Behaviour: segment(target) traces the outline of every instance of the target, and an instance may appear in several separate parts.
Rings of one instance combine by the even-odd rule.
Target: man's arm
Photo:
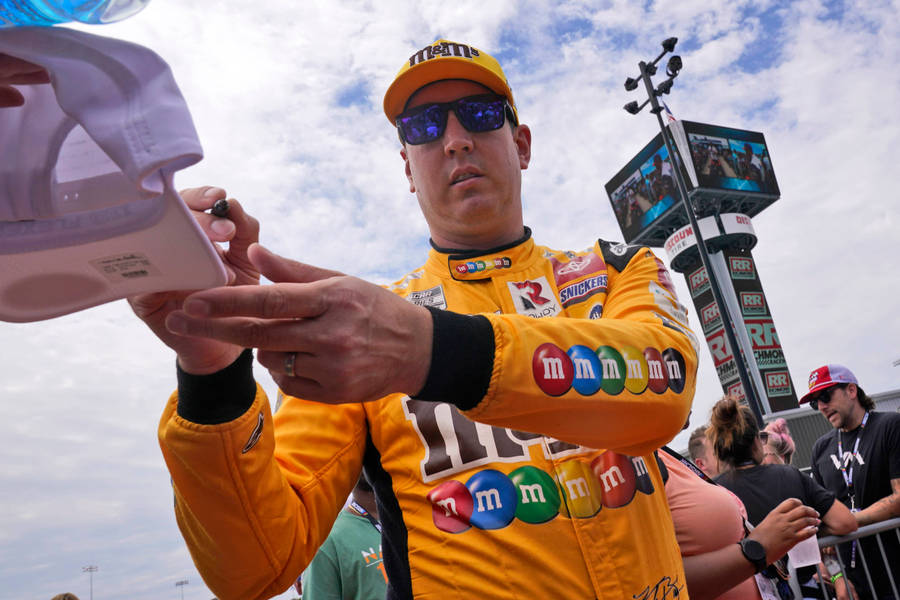
[[[716,598],[755,574],[756,568],[743,554],[739,545],[735,543],[711,552],[690,556],[684,556],[683,560],[690,597],[695,600],[702,600]],[[782,556],[797,543],[815,534],[819,521],[814,510],[804,505],[797,499],[792,498],[784,501],[771,511],[766,517],[747,537],[757,541],[766,549],[767,563],[770,564]]]
[[[888,413],[878,415],[886,421],[882,436],[881,446],[887,454],[885,458],[886,464],[886,475],[890,478],[891,494],[880,499],[854,514],[860,527],[900,516],[900,413]]]
[[[646,248],[628,248],[620,258],[607,244],[598,243],[594,250],[608,263],[609,290],[600,319],[555,318],[534,320],[524,315],[486,315],[493,325],[496,349],[489,390],[478,404],[465,413],[468,418],[489,424],[549,435],[562,440],[595,448],[605,448],[632,455],[642,455],[668,442],[680,431],[687,417],[694,391],[697,365],[696,341],[688,328],[685,310],[675,296],[664,265]],[[579,350],[589,359],[593,353],[600,359],[592,368],[601,386],[595,391],[574,380],[579,370],[583,377],[588,369],[585,363],[578,364]],[[557,357],[563,364],[562,378],[554,378],[559,374]],[[571,372],[565,357],[572,357]]]
[[[667,289],[662,264],[646,249],[639,250],[621,272],[610,267],[610,288],[602,319],[538,319],[516,314],[463,315],[446,311],[429,312],[381,288],[354,278],[316,275],[317,268],[284,259],[254,245],[247,255],[274,286],[211,289],[194,293],[184,302],[184,310],[170,314],[166,326],[184,336],[197,336],[260,349],[257,357],[287,394],[321,402],[360,402],[402,392],[424,400],[453,402],[472,419],[493,425],[540,433],[574,443],[639,455],[660,446],[677,434],[686,419],[693,394],[697,364],[696,351],[676,300]],[[577,346],[592,352],[605,345],[617,352],[612,362],[596,368],[617,370],[606,388],[583,394],[572,386],[572,369],[565,366],[567,350]],[[565,390],[546,383],[542,349],[551,348],[550,376],[569,377]],[[652,354],[662,386],[649,387],[647,359]],[[293,377],[286,373],[285,361],[295,352]]]
[[[194,561],[209,588],[222,600],[262,600],[284,592],[311,560],[326,536],[361,470],[367,431],[365,409],[360,403],[331,406],[287,397],[274,416],[263,391],[252,381],[252,356],[248,350],[227,370],[204,376],[179,377],[179,394],[173,395],[160,421],[159,434],[161,448],[174,483],[176,520]],[[250,406],[235,418],[201,423],[216,405],[216,398],[229,401],[232,391],[244,391],[247,380],[254,386]]]
[[[891,479],[891,494],[875,502],[866,508],[854,513],[854,515],[859,526],[863,526],[879,522],[897,517],[900,517],[900,478],[895,479]]]
[[[834,499],[833,503],[829,509],[822,515],[822,525],[820,528],[820,535],[846,535],[857,530],[858,527],[853,515],[845,505],[836,499]]]
[[[325,537],[360,471],[366,431],[362,406],[330,407],[319,405],[304,406],[289,399],[274,418],[286,420],[276,435],[270,404],[253,378],[253,355],[242,343],[179,335],[165,326],[168,315],[180,309],[188,293],[176,291],[141,295],[128,299],[135,312],[178,357],[178,393],[172,396],[159,423],[159,442],[174,484],[176,518],[191,555],[208,586],[223,600],[266,599],[287,589],[310,560]],[[199,224],[213,242],[229,244],[219,252],[229,274],[230,289],[258,288],[259,273],[246,252],[258,239],[259,225],[235,200],[230,200],[226,219],[204,212],[226,195],[221,188],[198,188],[181,192]],[[290,458],[277,457],[275,436],[283,434],[303,441],[303,457],[296,448]],[[248,320],[233,319],[233,327],[248,327]],[[309,412],[334,408],[320,415]]]

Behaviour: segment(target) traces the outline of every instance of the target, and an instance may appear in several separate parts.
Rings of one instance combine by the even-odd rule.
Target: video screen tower
[[[757,241],[751,219],[781,197],[767,144],[762,133],[696,122],[676,120],[670,113],[665,124],[658,97],[668,93],[682,66],[680,56],[671,56],[666,67],[667,79],[654,88],[651,78],[657,72],[656,63],[675,48],[676,37],[663,41],[663,51],[652,63],[639,62],[640,77],[626,79],[625,89],[632,92],[643,81],[649,98],[640,105],[633,101],[623,107],[631,114],[637,114],[649,103],[661,130],[604,186],[626,242],[665,248],[673,269],[684,275],[724,392],[739,396],[749,404],[761,424],[764,414],[798,407],[797,398],[751,251]]]

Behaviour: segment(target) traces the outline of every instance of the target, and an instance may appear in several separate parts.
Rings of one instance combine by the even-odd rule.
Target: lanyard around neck
[[[841,429],[838,429],[838,457],[839,469],[842,475],[848,490],[850,497],[851,503],[855,508],[855,502],[853,485],[854,465],[851,465],[848,470],[844,460]],[[858,456],[859,446],[870,414],[867,410],[863,417],[859,432],[855,441],[853,450],[851,454],[851,461]]]
[[[382,531],[382,527],[380,523],[363,507],[354,499],[351,499],[349,505],[353,511],[357,512],[361,516],[367,519],[380,534]]]

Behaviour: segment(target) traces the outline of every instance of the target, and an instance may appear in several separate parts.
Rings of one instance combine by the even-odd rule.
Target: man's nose
[[[445,152],[449,157],[458,152],[470,152],[474,146],[474,140],[471,132],[465,129],[459,121],[455,113],[450,111],[446,128],[444,134],[443,141]]]

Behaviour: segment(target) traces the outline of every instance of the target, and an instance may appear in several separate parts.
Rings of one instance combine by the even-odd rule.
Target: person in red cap
[[[845,365],[829,364],[813,370],[809,378],[809,392],[800,399],[800,403],[808,403],[828,420],[834,430],[820,437],[814,444],[811,461],[813,476],[820,485],[834,492],[841,501],[850,508],[860,527],[900,516],[900,413],[876,413],[874,402],[864,392],[853,373]],[[843,544],[840,549],[846,572],[861,598],[895,598],[875,537],[870,537],[857,542]],[[884,546],[885,556],[895,583],[900,586],[900,544],[895,534],[878,535]],[[863,553],[876,590],[870,588],[862,562]]]

